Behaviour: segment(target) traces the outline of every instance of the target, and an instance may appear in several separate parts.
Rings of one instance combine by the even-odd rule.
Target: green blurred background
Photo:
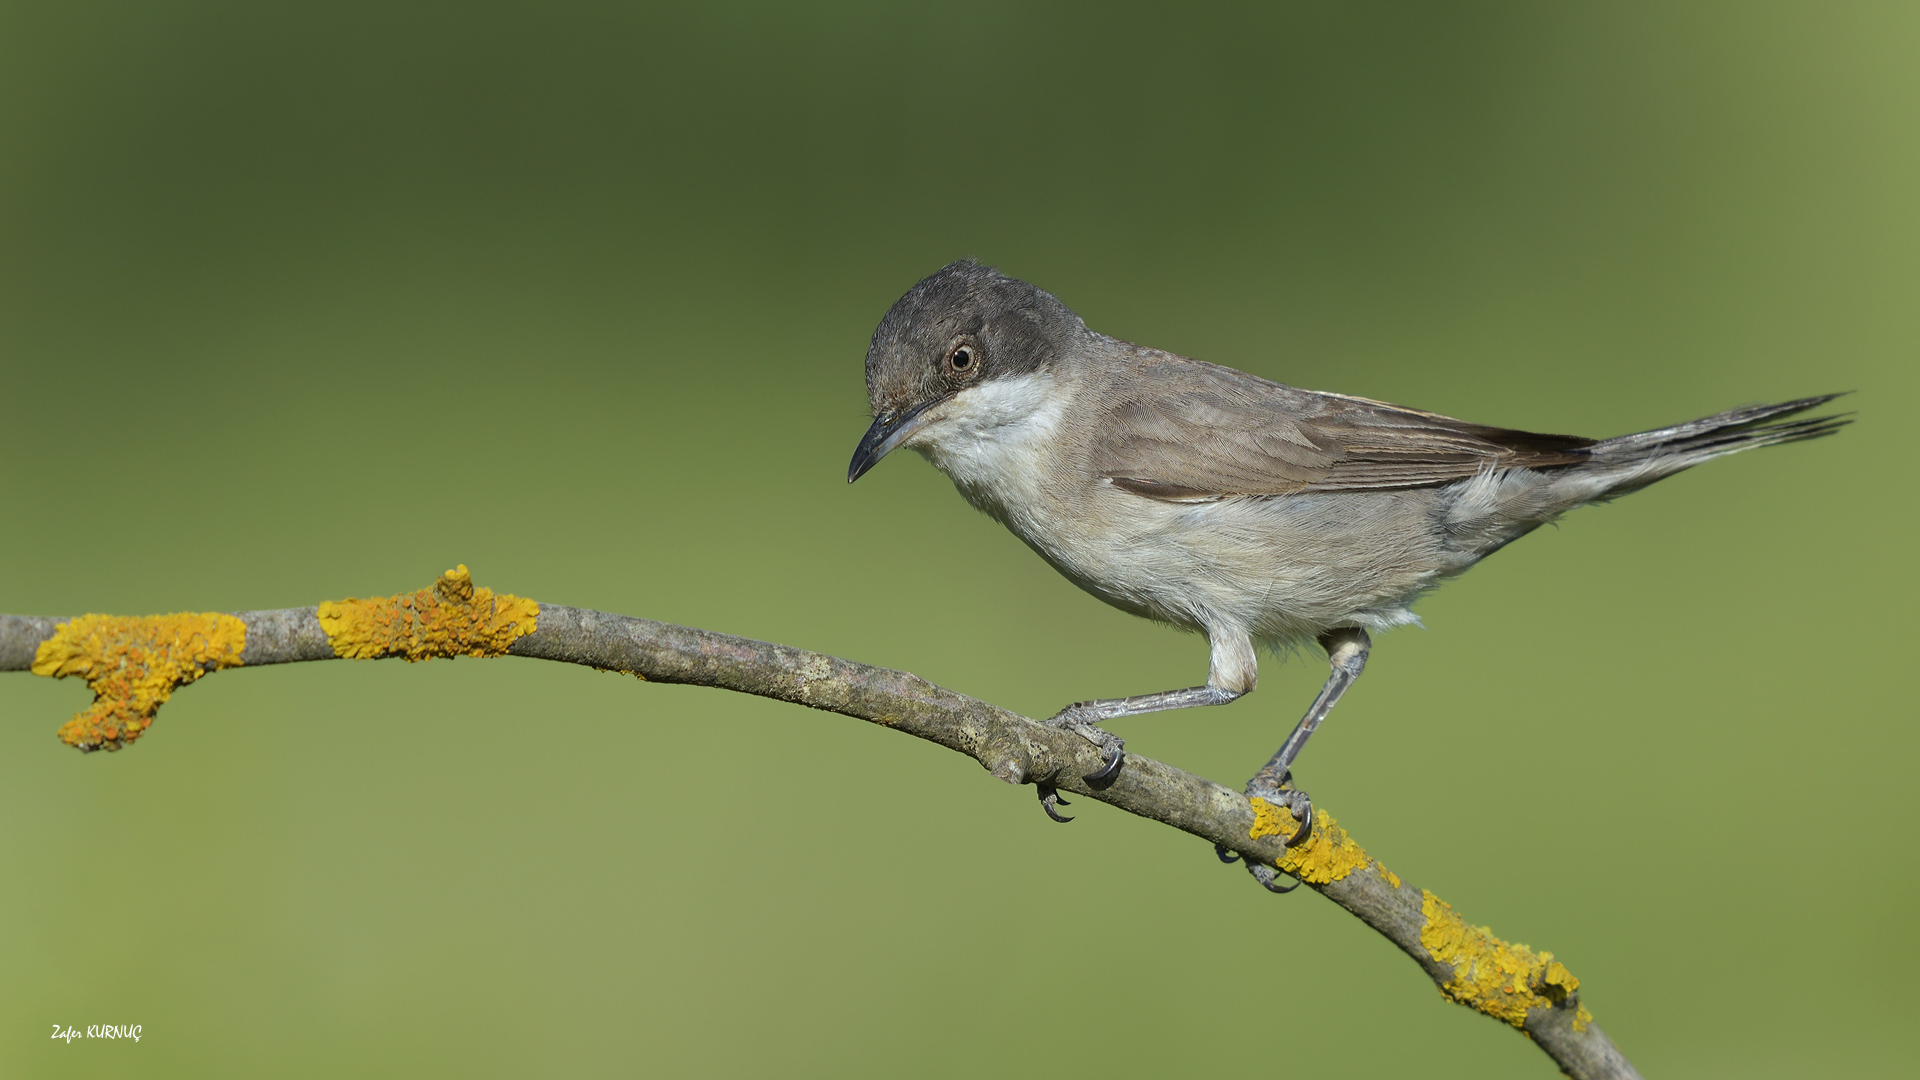
[[[752,635],[899,668],[1037,716],[1073,700],[1190,685],[1205,672],[1205,643],[1122,615],[1073,589],[910,454],[848,488],[843,470],[866,421],[860,361],[874,322],[922,274],[969,254],[1053,290],[1100,330],[1287,381],[1532,429],[1610,436],[1758,400],[1851,388],[1862,422],[1835,439],[1718,462],[1535,535],[1422,604],[1428,629],[1394,632],[1304,761],[1302,783],[1382,860],[1497,932],[1564,958],[1602,1024],[1649,1076],[1911,1076],[1916,953],[1912,661],[1915,345],[1920,336],[1920,6],[1664,2],[1627,4],[841,5],[10,3],[0,8],[0,611],[55,614],[268,608],[419,588],[459,560],[497,590]],[[842,717],[526,660],[242,669],[185,689],[127,753],[81,757],[52,734],[88,697],[80,683],[0,676],[0,1072],[11,1076],[1190,1075],[1265,1068],[1332,1076],[1544,1077],[1552,1065],[1522,1038],[1442,1000],[1406,958],[1317,896],[1268,897],[1193,838],[1087,803],[1068,829],[964,758]],[[1267,663],[1261,694],[1233,707],[1122,723],[1133,749],[1235,785],[1275,746],[1322,678],[1317,662]],[[50,1041],[52,1024],[141,1023],[140,1043]]]

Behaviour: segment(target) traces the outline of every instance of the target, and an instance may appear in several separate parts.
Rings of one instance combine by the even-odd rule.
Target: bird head
[[[851,484],[896,447],[936,434],[940,425],[963,410],[952,407],[1004,380],[1046,372],[1057,366],[1077,341],[1091,335],[1082,320],[1056,298],[1029,284],[972,261],[960,259],[920,281],[893,305],[874,333],[866,359],[866,379],[873,421],[850,462],[848,479]]]

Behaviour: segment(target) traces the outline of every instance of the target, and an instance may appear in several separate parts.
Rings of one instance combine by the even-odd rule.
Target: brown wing
[[[1567,466],[1584,460],[1592,439],[1495,429],[1359,398],[1294,389],[1231,369],[1163,354],[1132,370],[1120,388],[1092,462],[1096,474],[1133,493],[1173,501],[1195,501],[1239,495],[1282,495],[1308,490],[1330,491],[1398,488],[1440,484],[1467,478],[1487,468]]]

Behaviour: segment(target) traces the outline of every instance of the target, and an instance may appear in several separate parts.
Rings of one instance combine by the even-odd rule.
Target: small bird
[[[920,281],[893,305],[874,333],[864,366],[873,420],[850,461],[849,484],[898,446],[913,448],[949,477],[969,503],[999,521],[1076,585],[1124,611],[1207,635],[1212,656],[1204,686],[1070,704],[1046,722],[1077,732],[1101,748],[1105,765],[1085,780],[1109,783],[1124,763],[1124,743],[1099,723],[1149,712],[1232,702],[1256,688],[1256,644],[1282,650],[1314,640],[1325,650],[1332,670],[1322,690],[1278,752],[1248,782],[1246,793],[1286,807],[1301,823],[1288,845],[1303,841],[1311,831],[1311,799],[1291,784],[1291,766],[1315,729],[1360,674],[1372,649],[1369,633],[1417,621],[1409,608],[1421,595],[1518,538],[1576,507],[1626,494],[1706,460],[1745,449],[1826,436],[1850,421],[1843,414],[1789,419],[1834,399],[1834,394],[1735,409],[1676,426],[1603,440],[1494,428],[1362,398],[1300,389],[1096,333],[1052,294],[975,262],[962,259]],[[1054,785],[1039,783],[1038,794],[1048,817],[1065,822]],[[1278,893],[1271,867],[1249,865],[1259,883]]]

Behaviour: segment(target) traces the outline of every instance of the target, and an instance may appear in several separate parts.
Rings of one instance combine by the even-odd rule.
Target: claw
[[[1273,805],[1285,808],[1300,823],[1295,833],[1284,842],[1285,847],[1291,849],[1307,841],[1313,833],[1313,811],[1311,797],[1306,793],[1291,786],[1291,772],[1284,776],[1278,789],[1267,788],[1253,783],[1249,784],[1246,793],[1249,797],[1258,797]]]
[[[1093,773],[1087,775],[1082,778],[1089,784],[1098,786],[1109,781],[1118,774],[1124,762],[1125,754],[1123,747],[1117,745],[1112,748],[1112,758],[1104,764],[1102,768]]]
[[[1062,806],[1071,805],[1068,801],[1061,797],[1054,786],[1047,784],[1036,784],[1036,792],[1045,812],[1049,818],[1058,823],[1066,823],[1072,821],[1073,817],[1063,816],[1057,812],[1056,806]]]
[[[1291,849],[1303,843],[1312,836],[1313,829],[1313,816],[1310,801],[1300,817],[1301,824],[1294,836],[1285,841],[1284,847]]]
[[[1124,763],[1124,740],[1098,726],[1099,718],[1097,714],[1089,714],[1094,702],[1081,702],[1068,706],[1044,722],[1047,726],[1072,730],[1102,749],[1102,767],[1084,776],[1085,782],[1097,786],[1102,786],[1110,782],[1118,773]]]
[[[1279,873],[1272,867],[1248,861],[1245,865],[1249,872],[1262,887],[1273,893],[1283,895],[1297,889],[1302,883],[1299,879],[1295,879],[1293,884],[1285,887],[1278,887],[1274,883]],[[1216,843],[1214,852],[1221,862],[1229,864],[1240,861],[1241,857],[1238,853],[1230,852],[1224,845]],[[1302,830],[1303,833],[1310,831],[1310,826]]]
[[[1293,836],[1286,840],[1284,846],[1290,849],[1300,845],[1309,839],[1313,833],[1314,815],[1311,798],[1304,792],[1289,787],[1283,793],[1286,807],[1300,822],[1299,828]]]
[[[1293,884],[1283,888],[1275,885],[1274,881],[1278,877],[1278,873],[1274,868],[1259,864],[1248,862],[1247,868],[1251,875],[1266,889],[1270,892],[1282,895],[1292,892],[1302,884],[1301,880],[1295,879]]]

